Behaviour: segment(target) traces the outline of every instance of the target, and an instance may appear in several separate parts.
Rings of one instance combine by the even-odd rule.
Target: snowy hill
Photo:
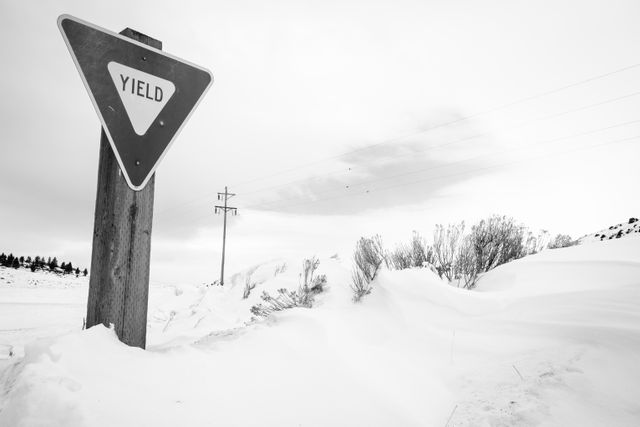
[[[625,237],[636,237],[640,236],[640,222],[637,218],[631,217],[627,222],[609,226],[608,228],[586,235],[579,239],[579,243],[586,243],[590,242],[617,239]]]
[[[350,260],[322,259],[318,273],[327,275],[328,285],[312,309],[296,308],[277,313],[265,320],[251,321],[250,307],[260,302],[260,293],[297,288],[302,260],[271,261],[235,275],[225,287],[180,285],[151,287],[147,352],[121,344],[109,329],[100,326],[82,332],[78,323],[85,286],[39,285],[24,295],[14,290],[31,288],[15,275],[10,287],[0,282],[0,316],[3,323],[0,342],[18,347],[29,338],[48,337],[28,343],[23,353],[2,361],[0,379],[0,426],[176,426],[537,426],[640,426],[640,372],[637,368],[640,349],[640,239],[613,239],[597,245],[583,245],[548,251],[500,266],[482,277],[475,292],[447,286],[428,269],[383,271],[374,284],[374,290],[357,305],[350,300]],[[21,332],[6,333],[4,309],[18,303],[34,316],[13,318],[11,328]],[[59,304],[70,304],[69,317],[50,324],[59,314]],[[246,284],[256,285],[245,299]]]

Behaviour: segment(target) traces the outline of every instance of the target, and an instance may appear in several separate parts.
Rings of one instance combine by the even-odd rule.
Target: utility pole
[[[229,207],[227,203],[230,198],[236,195],[235,193],[229,193],[227,188],[225,185],[225,193],[218,193],[218,200],[224,200],[224,205],[222,206],[216,205],[214,211],[216,214],[222,211],[224,216],[223,225],[223,238],[222,255],[221,266],[220,285],[223,286],[224,284],[224,267],[225,257],[226,235],[227,213],[229,210],[234,214],[232,215],[237,215],[237,208],[233,207]]]

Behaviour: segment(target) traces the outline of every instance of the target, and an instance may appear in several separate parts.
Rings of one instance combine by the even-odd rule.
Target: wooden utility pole
[[[147,319],[151,237],[153,210],[155,174],[141,191],[135,191],[129,188],[121,172],[104,130],[101,132],[97,191],[87,314],[87,328],[101,323],[108,327],[112,323],[119,340],[131,346],[146,348],[146,325]],[[162,42],[128,28],[119,33],[125,36],[160,50],[162,46]]]
[[[223,286],[224,284],[224,267],[225,257],[226,235],[227,213],[228,211],[232,211],[233,215],[237,215],[237,208],[233,207],[229,207],[227,204],[228,199],[236,195],[233,193],[229,193],[227,188],[225,185],[225,193],[218,193],[218,200],[224,200],[224,205],[220,206],[216,205],[214,210],[215,214],[222,210],[224,215],[223,226],[223,242],[222,253],[221,268],[220,285]]]

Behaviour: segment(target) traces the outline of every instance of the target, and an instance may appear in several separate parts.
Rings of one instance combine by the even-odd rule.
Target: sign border
[[[179,134],[194,112],[213,83],[214,79],[212,72],[208,69],[177,57],[168,53],[119,34],[83,20],[68,14],[62,14],[57,19],[57,25],[61,33],[84,85],[88,92],[92,103],[100,121],[122,173],[129,187],[135,191],[139,191],[143,189],[154,174],[158,166]],[[193,67],[205,72],[210,75],[210,81],[201,94],[183,121],[180,125],[163,151],[143,181],[139,186],[134,186],[131,181],[124,166],[108,128],[97,104],[93,94],[81,68],[65,32],[62,26],[62,20],[68,19],[125,41],[164,56]]]

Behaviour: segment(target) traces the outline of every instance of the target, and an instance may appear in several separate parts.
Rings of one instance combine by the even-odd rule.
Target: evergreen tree
[[[88,275],[88,271],[86,267],[83,272],[83,275],[86,277]]]
[[[30,268],[31,272],[35,272],[37,267],[36,264],[37,263],[32,263],[30,266]]]
[[[8,267],[12,267],[14,259],[14,257],[12,253],[10,253],[4,265]]]
[[[75,273],[76,277],[78,277],[80,273],[79,267],[78,269],[76,266]]]
[[[62,263],[60,266],[60,268],[64,271],[66,271],[66,264],[67,263],[63,262]]]
[[[63,268],[65,272],[65,273],[70,274],[73,272],[73,267],[71,262],[70,262]]]
[[[30,256],[29,255],[26,259],[26,262],[30,264],[32,264],[32,260]]]
[[[20,264],[24,264],[25,259],[24,256],[20,256],[19,260]]]
[[[13,259],[12,267],[16,269],[18,269],[20,266],[19,257],[18,259],[17,257]]]
[[[50,261],[49,266],[49,267],[51,271],[55,271],[55,270],[58,266],[58,262],[56,257],[55,257]]]
[[[3,253],[1,254],[0,255],[0,265],[2,265],[4,266],[7,260],[7,256]]]

